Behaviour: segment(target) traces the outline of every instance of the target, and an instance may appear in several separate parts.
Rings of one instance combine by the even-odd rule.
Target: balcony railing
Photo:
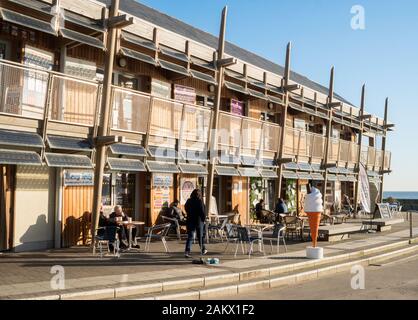
[[[384,170],[386,171],[391,169],[391,152],[387,151],[384,152],[373,147],[362,146],[361,157],[361,163],[368,167],[369,169],[373,169],[377,171]],[[384,159],[384,164],[383,162]]]
[[[284,150],[284,154],[289,156],[306,157],[322,160],[324,156],[325,152],[325,144],[326,138],[318,134],[313,133],[295,129],[291,128],[285,128]]]
[[[330,144],[329,161],[334,162],[346,163],[351,164],[356,164],[357,162],[359,149],[358,144],[352,142],[339,139],[331,139]]]
[[[234,115],[225,112],[221,112],[219,116],[218,139],[218,148],[232,155],[240,155],[273,159],[278,151],[280,138],[280,126],[276,124],[257,120],[246,117]]]

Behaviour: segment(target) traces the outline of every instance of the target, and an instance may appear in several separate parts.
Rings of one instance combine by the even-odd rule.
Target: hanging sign
[[[93,186],[94,184],[94,173],[91,171],[74,171],[66,170],[64,173],[64,186]]]
[[[231,113],[237,115],[243,116],[244,114],[244,102],[233,99],[231,99]]]
[[[191,194],[196,188],[197,183],[197,179],[195,178],[182,178],[181,181],[181,204],[184,205],[188,199],[189,199]]]
[[[370,188],[369,179],[366,171],[363,165],[361,163],[360,165],[359,179],[360,191],[360,202],[362,206],[364,211],[367,213],[371,213],[371,207]]]
[[[179,85],[175,84],[177,85],[174,85],[174,99],[180,101],[192,104],[196,104],[196,92],[194,88]]]

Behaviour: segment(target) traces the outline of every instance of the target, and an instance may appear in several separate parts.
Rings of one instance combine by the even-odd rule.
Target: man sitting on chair
[[[179,223],[179,225],[186,225],[186,218],[184,214],[180,208],[178,207],[179,205],[179,201],[177,200],[175,200],[170,206],[168,209],[168,217],[177,219]]]
[[[119,226],[118,233],[118,234],[122,249],[127,248],[129,245],[127,235],[128,233],[127,226],[120,224],[124,221],[128,221],[128,217],[127,216],[123,211],[121,206],[119,205],[118,205],[114,207],[114,212],[111,213],[109,217],[109,225],[115,226]],[[136,235],[136,230],[134,227],[132,231],[134,235],[135,233]]]

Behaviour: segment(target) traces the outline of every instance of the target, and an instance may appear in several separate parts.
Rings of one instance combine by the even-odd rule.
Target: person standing
[[[280,214],[284,214],[288,213],[288,209],[283,199],[281,198],[279,198],[276,204],[275,211],[275,213]]]
[[[193,241],[195,232],[197,235],[202,256],[203,255],[207,254],[204,242],[204,228],[206,216],[205,215],[205,207],[202,199],[202,195],[200,190],[196,189],[192,193],[190,197],[185,204],[185,208],[187,216],[187,230],[188,236],[186,244],[185,253],[185,258],[190,258],[191,248]]]

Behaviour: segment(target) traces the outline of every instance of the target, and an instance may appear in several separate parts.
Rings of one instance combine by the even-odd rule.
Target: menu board
[[[244,102],[233,99],[231,99],[231,113],[237,115],[243,116],[244,114],[244,106],[245,108]]]
[[[173,174],[161,174],[155,173],[157,174],[153,174],[153,192],[154,196],[153,205],[154,214],[158,215],[161,209],[170,205],[170,189],[173,185]]]

